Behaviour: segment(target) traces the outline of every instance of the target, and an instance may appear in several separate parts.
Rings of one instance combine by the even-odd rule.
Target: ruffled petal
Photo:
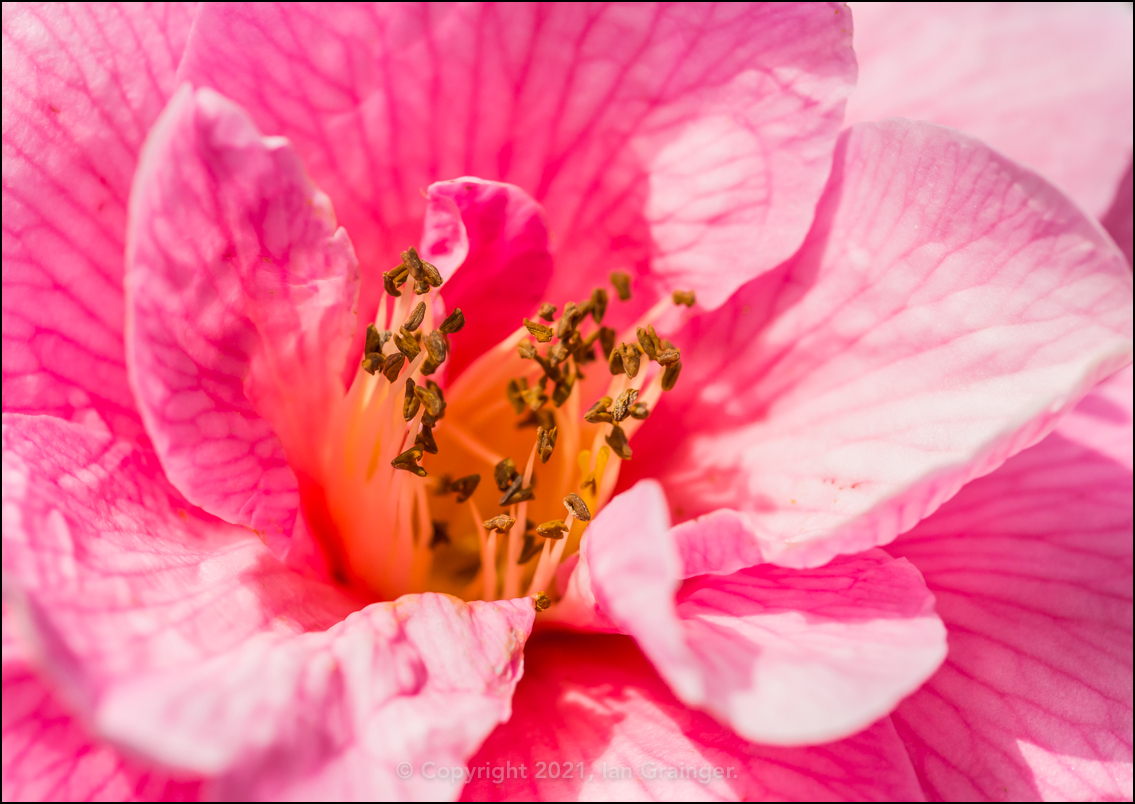
[[[923,800],[923,794],[888,718],[845,740],[801,749],[747,743],[713,720],[678,701],[630,640],[623,636],[554,634],[534,637],[527,646],[525,675],[517,688],[512,719],[497,729],[468,764],[469,782],[463,791],[462,800],[727,800]]]
[[[853,553],[888,542],[929,514],[971,479],[990,472],[1011,455],[1035,442],[1097,381],[1129,362],[1132,348],[1131,272],[1109,238],[1053,188],[982,145],[950,130],[908,120],[856,126],[845,135],[835,173],[810,237],[793,261],[744,287],[718,314],[695,319],[673,338],[682,348],[684,368],[676,389],[664,397],[635,438],[635,459],[624,467],[623,485],[649,475],[662,480],[677,520],[725,507],[744,513],[766,560],[795,567],[820,565],[839,553]]]
[[[469,174],[520,186],[546,208],[557,246],[557,275],[548,295],[553,303],[585,295],[613,269],[645,277],[655,256],[671,283],[705,285],[704,301],[718,304],[735,285],[790,256],[805,235],[830,165],[832,147],[855,71],[849,14],[839,5],[610,6],[544,5],[508,7],[486,6],[337,6],[312,10],[286,6],[204,7],[181,76],[197,85],[213,86],[250,110],[262,129],[291,138],[351,232],[364,270],[363,313],[368,316],[378,298],[378,273],[416,238],[426,203],[418,190],[438,180]]]
[[[1093,215],[1100,216],[1107,210],[1131,152],[1133,103],[1131,10],[1119,4],[895,4],[855,2],[853,9],[859,81],[846,110],[848,124],[896,116],[929,121],[958,128],[1044,175]]]
[[[337,225],[328,199],[308,181],[298,158],[284,140],[262,138],[242,110],[208,89],[194,92],[185,87],[175,96],[148,139],[132,191],[127,255],[128,355],[132,379],[146,426],[171,481],[194,504],[233,523],[249,525],[272,545],[284,545],[293,533],[299,497],[294,471],[316,475],[329,407],[344,395],[341,373],[355,323],[357,267],[349,238]]]
[[[28,627],[37,658],[72,708],[101,735],[137,755],[212,778],[212,794],[227,798],[377,798],[437,795],[437,788],[398,775],[396,765],[429,757],[456,764],[464,762],[496,724],[508,717],[510,697],[521,670],[521,653],[535,614],[530,600],[467,604],[449,596],[428,594],[370,606],[342,619],[361,604],[336,589],[289,572],[248,530],[220,522],[190,507],[163,479],[154,456],[98,433],[48,417],[7,417],[4,433],[4,593]]]
[[[156,10],[143,4],[102,4],[65,7],[53,4],[3,6],[3,409],[86,420],[96,416],[115,433],[131,438],[145,438],[128,381],[123,343],[123,255],[128,194],[141,143],[175,87],[174,77],[195,14],[194,4],[172,4]]]
[[[1127,169],[1117,189],[1111,206],[1101,220],[1101,222],[1123,252],[1127,258],[1130,267],[1133,261],[1133,177],[1132,162],[1129,157]]]
[[[949,631],[949,657],[939,673],[895,711],[894,720],[929,795],[940,800],[1130,800],[1132,791],[1132,373],[1130,367],[1097,388],[1045,440],[1011,459],[993,474],[975,481],[891,548],[921,568]]]
[[[728,575],[704,575],[678,586],[684,574],[675,532],[668,529],[667,505],[658,483],[643,481],[608,504],[591,525],[585,554],[597,607],[626,634],[632,635],[681,701],[709,711],[745,738],[769,744],[796,745],[824,742],[853,734],[887,713],[935,671],[945,655],[945,630],[933,610],[933,599],[917,570],[906,560],[893,560],[880,550],[836,559],[823,568],[805,571],[762,565]],[[720,521],[708,517],[684,528],[713,530]],[[715,541],[713,532],[699,537],[701,544]],[[706,568],[705,553],[700,553],[700,569]]]

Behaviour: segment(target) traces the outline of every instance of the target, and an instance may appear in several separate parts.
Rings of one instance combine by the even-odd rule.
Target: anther
[[[557,365],[547,358],[537,354],[533,359],[542,367],[545,379],[555,382],[560,379],[561,373]]]
[[[567,338],[576,327],[583,316],[582,311],[573,303],[569,303],[565,307],[560,319],[557,323],[555,333],[558,338],[563,339]]]
[[[672,293],[672,298],[675,305],[684,305],[691,308],[696,302],[696,296],[695,292],[691,290],[687,291],[681,290],[677,290]]]
[[[435,440],[433,436],[431,427],[425,426],[417,435],[415,439],[414,445],[421,448],[425,452],[431,454],[438,454],[438,448]]]
[[[625,433],[620,426],[615,425],[610,434],[605,437],[606,442],[610,447],[614,453],[624,460],[630,460],[632,455],[632,451],[628,443]]]
[[[367,373],[372,375],[377,371],[382,369],[386,358],[381,352],[373,352],[364,355],[362,362],[362,367]]]
[[[418,254],[415,247],[410,247],[406,252],[402,252],[401,257],[403,264],[407,267],[410,274],[416,280],[427,283],[428,286],[437,287],[441,285],[442,281],[440,273],[435,266],[422,260]]]
[[[608,303],[608,294],[606,290],[602,288],[597,288],[593,290],[591,297],[591,314],[595,323],[601,326]]]
[[[406,392],[403,407],[403,413],[405,421],[410,421],[417,413],[420,407],[420,401],[415,392],[416,386],[412,378],[406,378]]]
[[[599,399],[587,412],[583,418],[590,423],[609,423],[613,421],[612,416],[608,409],[612,403],[612,398],[605,396]]]
[[[618,375],[624,373],[623,356],[621,348],[611,350],[609,356],[609,370],[612,375]]]
[[[532,534],[526,534],[524,540],[522,551],[517,561],[518,566],[526,563],[542,551],[543,543],[543,539],[538,543]]]
[[[555,424],[555,417],[551,410],[542,409],[534,412],[529,411],[525,417],[516,423],[518,429],[533,427],[542,427],[546,429],[551,429]]]
[[[447,522],[434,520],[432,523],[432,533],[429,545],[431,549],[443,544],[448,544],[451,542],[448,530],[448,526]]]
[[[523,394],[528,386],[526,378],[514,378],[509,380],[506,387],[506,394],[507,398],[517,415],[523,413],[526,407]]]
[[[424,345],[428,353],[430,360],[440,365],[446,359],[447,353],[447,346],[443,336],[438,330],[433,330],[424,337]]]
[[[465,319],[461,308],[457,308],[446,317],[438,328],[441,333],[448,334],[453,334],[458,332],[465,326]]]
[[[664,366],[669,366],[678,363],[681,358],[680,351],[675,348],[670,348],[659,352],[657,359],[658,363]]]
[[[391,273],[387,272],[383,274],[384,289],[391,297],[400,297],[401,293],[397,288],[394,278]]]
[[[423,295],[429,292],[430,288],[429,283],[424,280],[415,280],[413,288],[415,295]]]
[[[425,407],[427,412],[436,419],[441,417],[445,406],[444,402],[433,389],[426,387],[414,386],[412,391]]]
[[[555,447],[558,435],[558,428],[554,427],[547,429],[540,427],[537,432],[537,451],[540,457],[541,463],[547,463],[551,456]]]
[[[574,493],[569,493],[563,500],[564,507],[579,520],[585,522],[590,521],[591,514],[584,500]]]
[[[423,456],[423,451],[419,446],[414,446],[394,458],[391,462],[392,466],[395,468],[411,472],[420,477],[424,477],[427,475],[426,470],[416,463]]]
[[[552,400],[556,407],[562,406],[570,396],[577,376],[573,373],[569,373],[556,383],[553,389]]]
[[[611,415],[615,423],[620,422],[626,419],[629,414],[631,406],[636,402],[638,395],[638,391],[634,388],[623,391],[617,398],[611,411]]]
[[[551,599],[543,592],[538,592],[533,599],[534,608],[537,613],[547,610],[551,605]]]
[[[547,358],[552,365],[557,365],[566,360],[569,354],[568,348],[562,341],[550,346],[547,352]]]
[[[524,339],[518,343],[518,350],[519,356],[523,359],[534,359],[538,354],[535,346],[531,341]]]
[[[552,328],[525,318],[523,321],[524,325],[528,330],[536,339],[540,343],[545,343],[551,340],[554,331]]]
[[[621,301],[628,301],[631,297],[631,278],[628,273],[620,272],[612,272],[609,276],[610,281],[616,289],[618,297]]]
[[[527,389],[522,392],[522,396],[529,409],[534,412],[539,410],[548,402],[548,396],[544,393],[542,384]]]
[[[419,302],[413,309],[407,318],[403,326],[404,330],[412,332],[418,328],[424,319],[426,308],[425,302]]]
[[[646,404],[641,402],[638,402],[629,409],[629,415],[633,418],[639,420],[645,420],[649,415],[649,410]]]
[[[553,320],[557,307],[549,303],[545,302],[541,306],[538,312],[538,317],[549,322]]]
[[[392,383],[396,380],[399,373],[406,360],[405,355],[399,352],[386,356],[383,364],[382,371],[383,375]]]
[[[426,384],[426,390],[430,392],[436,400],[437,407],[436,411],[430,408],[430,405],[423,399],[427,409],[423,416],[421,421],[424,426],[431,427],[435,425],[437,421],[443,417],[447,404],[440,386],[432,380],[428,380]]]
[[[608,359],[614,349],[615,339],[617,334],[615,330],[607,327],[602,327],[599,331],[598,338],[603,351],[604,359]]]
[[[641,351],[637,344],[631,344],[623,343],[620,347],[623,369],[629,378],[633,379],[639,372]]]
[[[637,328],[637,339],[644,353],[652,360],[656,360],[658,354],[662,349],[661,341],[655,332],[652,325],[648,325],[646,328],[640,327]]]
[[[417,341],[411,334],[403,328],[393,336],[395,345],[400,352],[405,355],[408,360],[412,360],[420,353],[421,348]]]
[[[499,501],[499,505],[506,506],[534,498],[534,486],[530,486],[526,488],[522,487],[523,479],[523,475],[518,474],[506,490]]]
[[[663,391],[668,391],[672,389],[676,383],[681,370],[682,364],[680,360],[665,367],[662,377],[661,384]]]
[[[472,496],[479,484],[480,478],[480,474],[472,474],[453,481],[449,483],[449,488],[457,493],[456,501],[460,503],[464,502]]]
[[[388,341],[392,334],[389,330],[378,330],[374,324],[369,324],[366,331],[366,340],[364,353],[372,353],[381,352],[386,342]]]
[[[500,533],[507,534],[511,529],[515,523],[515,519],[504,514],[500,514],[482,523],[486,530],[490,531],[495,530]]]
[[[558,519],[545,522],[537,526],[536,533],[547,538],[555,540],[562,539],[564,535],[568,530],[568,526],[563,521]]]
[[[499,490],[503,492],[508,490],[518,475],[515,463],[512,458],[506,458],[496,464],[494,468],[494,480]]]

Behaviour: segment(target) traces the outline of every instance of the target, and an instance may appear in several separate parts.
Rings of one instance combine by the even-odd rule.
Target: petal
[[[520,326],[523,317],[534,315],[551,276],[552,259],[542,209],[520,187],[468,177],[434,184],[429,187],[421,254],[436,265],[446,281],[441,293],[449,309],[461,308],[470,324],[460,338],[452,338],[453,354],[446,364],[450,380],[482,353],[487,351]]]
[[[1127,258],[1129,266],[1132,266],[1133,238],[1133,199],[1132,162],[1129,158],[1126,172],[1120,182],[1111,206],[1101,220],[1102,224],[1115,241]]]
[[[5,606],[4,618],[3,697],[3,797],[5,801],[56,800],[88,801],[99,800],[172,801],[198,799],[200,782],[190,778],[184,779],[150,768],[127,757],[110,746],[94,740],[34,670],[9,629],[9,617]]]
[[[850,738],[821,746],[790,748],[754,744],[743,740],[702,713],[686,708],[676,699],[630,640],[622,636],[549,634],[533,638],[526,650],[526,674],[517,688],[512,719],[497,729],[468,764],[469,779],[462,800],[819,800],[923,800],[923,795],[888,718]]]
[[[623,485],[649,474],[662,480],[677,520],[725,507],[744,512],[767,560],[795,567],[820,565],[838,553],[852,553],[888,542],[937,508],[970,479],[990,472],[1009,456],[1037,441],[1094,383],[1131,360],[1132,275],[1109,239],[1054,189],[973,140],[930,124],[890,121],[856,126],[845,135],[836,170],[808,241],[792,262],[744,287],[720,313],[695,319],[673,338],[683,348],[683,376],[635,437],[635,460],[626,465]]]
[[[148,139],[132,191],[127,255],[128,353],[132,380],[146,425],[171,482],[193,503],[229,521],[253,527],[272,543],[285,542],[293,533],[298,497],[293,469],[313,475],[330,405],[344,394],[340,376],[353,330],[357,275],[355,258],[345,231],[337,227],[328,199],[306,179],[301,163],[285,141],[261,138],[242,111],[210,90],[191,91],[187,86],[175,96]]]
[[[290,6],[203,8],[181,76],[197,85],[212,86],[248,108],[262,128],[294,140],[318,183],[330,194],[353,238],[365,271],[362,311],[367,316],[377,301],[378,271],[417,238],[425,203],[418,190],[440,179],[470,174],[519,186],[545,207],[558,246],[556,279],[548,292],[553,302],[583,296],[611,270],[626,269],[645,277],[657,244],[663,243],[669,280],[704,283],[715,275],[723,287],[775,265],[795,250],[806,231],[830,166],[831,150],[855,71],[849,18],[843,6],[584,6],[567,3],[504,8],[489,4],[453,7],[410,6],[333,7],[313,13]],[[751,263],[714,264],[690,252],[697,245],[701,254],[745,247]]]
[[[906,561],[892,559],[880,550],[834,560],[823,568],[805,571],[762,565],[728,575],[709,575],[689,580],[674,595],[683,574],[674,531],[668,530],[666,501],[657,482],[643,481],[605,506],[590,528],[586,554],[594,596],[600,610],[636,641],[682,702],[707,710],[749,740],[780,745],[800,745],[837,739],[853,734],[887,713],[935,671],[945,655],[945,633],[920,574]],[[716,520],[708,518],[687,527],[715,528]],[[715,541],[711,533],[699,535],[702,543]]]
[[[1118,4],[941,4],[912,6],[856,2],[854,6],[856,52],[860,68],[858,85],[848,104],[848,124],[896,116],[929,121],[961,129],[1051,180],[1094,216],[1105,213],[1128,160],[1132,144],[1132,30],[1130,9]]]
[[[116,433],[135,438],[145,437],[127,380],[123,340],[123,255],[127,198],[140,144],[175,87],[174,76],[196,10],[192,4],[173,4],[160,9],[129,3],[65,7],[51,4],[3,6],[3,409],[80,419],[98,416]]]
[[[213,793],[224,798],[334,797],[371,798],[422,796],[422,782],[397,777],[396,764],[431,757],[456,764],[464,761],[498,722],[506,718],[534,613],[529,599],[468,604],[447,596],[428,594],[372,605],[342,620],[361,603],[328,586],[287,571],[246,529],[222,523],[189,507],[162,479],[153,456],[102,434],[46,417],[9,417],[5,426],[4,549],[5,593],[30,628],[37,657],[75,710],[101,735],[137,755],[213,779]]]
[[[1129,800],[1132,795],[1132,376],[1130,367],[1099,387],[1045,440],[1010,460],[994,473],[971,483],[939,511],[892,545],[923,571],[950,632],[948,661],[926,686],[901,705],[893,716],[921,779],[933,797],[943,799]]]

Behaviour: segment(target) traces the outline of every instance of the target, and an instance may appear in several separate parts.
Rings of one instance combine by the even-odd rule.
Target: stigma
[[[454,381],[446,383],[445,365],[465,326],[476,327],[459,308],[446,312],[434,291],[443,284],[440,272],[410,247],[395,268],[383,274],[384,293],[374,322],[367,326],[363,357],[346,395],[333,414],[333,436],[325,448],[323,486],[333,534],[321,534],[321,544],[335,539],[333,574],[383,600],[421,591],[445,592],[472,601],[530,596],[540,613],[556,603],[556,571],[579,547],[585,529],[614,493],[621,462],[633,459],[631,439],[665,392],[674,387],[681,369],[680,349],[656,333],[653,324],[673,304],[694,304],[693,292],[680,291],[660,302],[623,334],[603,324],[610,299],[606,288],[595,288],[587,299],[558,307],[546,302],[501,342],[477,358]],[[631,298],[631,277],[615,272],[610,278],[619,301]]]

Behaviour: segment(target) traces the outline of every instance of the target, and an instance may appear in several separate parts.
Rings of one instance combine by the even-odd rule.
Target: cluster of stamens
[[[434,430],[445,417],[447,402],[440,386],[430,378],[450,354],[450,340],[466,325],[462,310],[455,309],[433,330],[431,305],[403,297],[401,288],[411,279],[416,297],[442,285],[441,273],[411,248],[402,254],[402,264],[383,275],[385,294],[377,319],[385,324],[388,304],[392,304],[390,321],[405,317],[396,331],[368,325],[361,369],[371,380],[358,379],[349,394],[349,430],[374,432],[376,438],[362,484],[371,493],[382,486],[373,482],[381,453],[387,454],[394,474],[385,477],[386,500],[397,509],[380,511],[398,524],[372,525],[373,537],[402,558],[409,577],[386,571],[368,581],[387,595],[431,586],[426,579],[440,553],[466,544],[458,516],[431,520],[425,490],[470,506],[469,517],[478,541],[479,569],[457,593],[489,599],[518,596],[523,577],[530,574],[528,591],[541,611],[552,603],[545,592],[569,545],[577,549],[582,529],[612,492],[617,472],[605,472],[612,453],[623,461],[632,457],[627,426],[645,421],[661,392],[673,388],[681,370],[681,353],[671,342],[658,336],[650,322],[664,312],[665,304],[656,305],[635,330],[636,337],[620,343],[616,331],[603,325],[609,299],[606,289],[596,288],[584,303],[567,303],[557,319],[555,305],[542,304],[534,320],[524,319],[515,353],[533,366],[518,376],[501,377],[507,402],[516,416],[515,428],[536,428],[536,437],[523,472],[512,457],[496,455],[458,422],[442,425],[440,432],[492,465],[492,479],[501,495],[495,500],[504,512],[483,518],[474,497],[481,485],[481,472],[432,478],[422,461],[440,453]],[[595,427],[594,448],[578,451],[578,492],[569,490],[562,500],[566,515],[537,524],[526,515],[537,499],[535,468],[553,458],[563,427],[569,427],[571,445],[579,444],[581,420]],[[578,399],[585,368],[599,361],[597,346],[612,378],[608,392],[581,415]],[[400,416],[402,427],[371,423],[359,413],[368,409]],[[620,300],[630,300],[630,276],[617,272],[609,276]],[[498,577],[498,539],[507,540],[502,579]],[[675,292],[674,304],[694,305],[693,293]],[[358,553],[390,556],[355,544]],[[511,359],[490,361],[501,366],[517,365]],[[653,375],[645,389],[646,376],[633,384],[642,372]],[[595,323],[590,334],[584,331],[588,317]],[[356,540],[369,538],[366,532],[347,536]]]

